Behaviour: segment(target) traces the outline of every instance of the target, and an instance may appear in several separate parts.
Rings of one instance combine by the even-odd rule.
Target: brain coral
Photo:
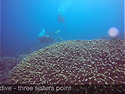
[[[27,57],[22,60],[17,66],[13,68],[10,74],[8,82],[11,84],[125,84],[125,41],[121,40],[74,40],[70,41],[65,41],[58,43],[53,44],[47,47],[34,52]]]

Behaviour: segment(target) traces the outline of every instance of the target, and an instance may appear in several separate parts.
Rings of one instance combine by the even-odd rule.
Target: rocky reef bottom
[[[14,67],[25,57],[27,56],[25,55],[20,55],[18,58],[14,57],[9,57],[3,56],[5,57],[0,57],[0,84],[9,84],[7,83],[8,77],[10,72],[13,68]]]

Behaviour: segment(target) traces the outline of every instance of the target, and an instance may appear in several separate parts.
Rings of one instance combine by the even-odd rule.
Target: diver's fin
[[[54,33],[58,33],[62,30],[58,30]]]
[[[58,37],[62,42],[63,40],[63,38],[59,36]]]

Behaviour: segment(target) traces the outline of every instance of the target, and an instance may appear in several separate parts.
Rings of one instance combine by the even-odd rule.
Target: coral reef
[[[70,41],[65,41],[58,43],[56,43],[45,48],[39,50],[31,54],[25,58],[18,64],[13,68],[9,76],[9,78],[8,83],[13,84],[76,84],[83,84],[81,85],[88,84],[125,84],[125,41],[121,40],[89,40],[91,41],[85,40],[74,40]]]
[[[17,65],[25,56],[26,58],[26,55],[20,55],[18,58],[14,57],[9,57],[3,56],[5,57],[0,57],[0,84],[7,84],[7,82],[6,82],[8,79],[9,72],[11,71],[13,67]]]
[[[8,77],[9,71],[17,64],[16,59],[17,58],[9,57],[0,57],[0,84],[5,84]]]

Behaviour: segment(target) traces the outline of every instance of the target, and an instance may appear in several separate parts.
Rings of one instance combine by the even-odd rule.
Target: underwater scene
[[[77,90],[65,92],[64,93],[60,92],[53,93],[52,89],[48,91],[44,90],[43,92],[40,87],[38,92],[34,90],[33,94],[84,94],[121,94],[125,93],[125,45],[124,12],[124,0],[1,0],[0,3],[0,84],[21,85],[78,85]],[[3,87],[0,87],[0,91],[2,91]],[[85,85],[84,87],[80,86],[81,85]],[[4,94],[9,94],[8,92]]]

